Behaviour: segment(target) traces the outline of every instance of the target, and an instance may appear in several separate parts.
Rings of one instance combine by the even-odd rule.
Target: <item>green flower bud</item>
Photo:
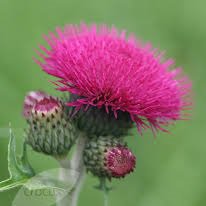
[[[68,116],[65,111],[65,108],[61,101],[53,97],[41,92],[30,92],[26,97],[24,103],[24,115],[29,125],[28,129],[26,131],[26,141],[35,151],[44,153],[45,154],[55,156],[65,156],[68,152],[74,143],[77,137],[77,133]]]
[[[92,174],[101,178],[105,177],[109,179],[113,178],[112,177],[116,178],[120,178],[130,173],[134,170],[136,162],[136,158],[135,157],[132,153],[127,147],[125,143],[119,138],[115,138],[111,136],[102,136],[98,137],[94,137],[88,141],[85,147],[83,156],[84,160],[84,163],[88,172],[89,170]]]

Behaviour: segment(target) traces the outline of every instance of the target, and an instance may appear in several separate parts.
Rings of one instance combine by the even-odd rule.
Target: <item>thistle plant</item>
[[[50,47],[39,46],[41,50],[37,52],[40,58],[34,60],[41,66],[42,70],[48,74],[57,78],[54,84],[62,95],[58,98],[41,91],[31,91],[25,97],[23,111],[23,115],[28,124],[25,133],[24,146],[29,145],[34,151],[51,156],[59,162],[62,169],[58,178],[66,182],[69,177],[66,169],[71,169],[78,172],[78,177],[72,189],[64,198],[56,203],[60,206],[76,206],[80,189],[86,172],[90,173],[100,181],[98,188],[107,194],[110,188],[107,186],[107,182],[115,178],[122,179],[135,170],[136,164],[136,158],[127,144],[128,135],[135,126],[138,134],[142,135],[145,130],[150,129],[156,136],[158,131],[168,132],[167,126],[179,120],[186,119],[187,111],[191,105],[190,94],[191,84],[187,77],[183,75],[180,68],[174,68],[173,59],[165,60],[163,54],[149,44],[143,44],[132,35],[126,35],[125,31],[119,32],[116,28],[112,27],[81,24],[82,25],[69,25],[62,29],[57,27],[56,32],[44,37]],[[27,176],[27,180],[35,174],[27,159],[27,167],[30,171]],[[70,160],[68,154],[74,146],[73,155]]]

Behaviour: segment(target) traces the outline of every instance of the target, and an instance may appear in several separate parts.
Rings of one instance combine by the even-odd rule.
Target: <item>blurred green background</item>
[[[167,56],[175,58],[178,66],[182,66],[193,82],[194,107],[191,121],[180,122],[171,128],[172,134],[159,133],[155,140],[150,132],[146,132],[143,137],[139,137],[134,129],[134,136],[129,138],[129,143],[138,158],[136,172],[123,180],[111,182],[114,188],[109,197],[109,205],[117,206],[202,206],[206,204],[206,186],[205,182],[206,176],[206,137],[204,129],[206,112],[205,108],[206,98],[206,84],[205,80],[206,72],[206,0],[200,0],[126,0],[106,0],[102,1],[94,0],[19,0],[0,0],[0,128],[8,128],[8,123],[12,121],[12,127],[16,129],[18,144],[20,146],[22,135],[21,129],[26,125],[21,115],[22,103],[25,93],[30,90],[43,89],[54,94],[58,94],[48,81],[50,77],[43,73],[31,58],[35,55],[34,49],[43,42],[42,35],[54,30],[55,26],[62,26],[69,23],[78,23],[82,21],[89,23],[104,23],[128,30],[128,32],[134,32],[141,40],[153,42],[153,45],[167,51]],[[88,176],[81,194],[79,205],[103,205],[103,195],[92,187],[98,183],[95,178]],[[0,140],[0,179],[2,180],[8,177],[7,164],[7,150],[8,136],[6,130],[1,129]],[[30,151],[30,160],[36,171],[44,171],[45,169],[57,167],[57,163],[50,158]],[[13,190],[0,194],[0,205],[10,206],[15,195],[18,190]]]

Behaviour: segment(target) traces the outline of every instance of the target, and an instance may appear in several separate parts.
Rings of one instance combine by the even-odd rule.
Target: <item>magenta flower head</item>
[[[43,53],[39,53],[43,60],[38,62],[45,72],[60,79],[56,83],[60,91],[67,91],[76,96],[75,100],[67,104],[74,107],[78,110],[81,108],[87,109],[94,106],[98,109],[105,109],[107,113],[113,113],[118,120],[118,114],[122,112],[127,113],[132,121],[135,122],[140,133],[144,128],[150,128],[154,131],[160,130],[165,131],[165,126],[184,117],[182,111],[186,110],[190,106],[190,102],[187,97],[190,89],[190,84],[186,77],[182,76],[180,68],[174,68],[173,60],[164,60],[162,52],[161,54],[149,44],[142,45],[133,35],[126,37],[125,32],[119,32],[113,27],[110,29],[103,25],[98,27],[95,25],[88,26],[84,24],[79,26],[71,25],[66,26],[63,30],[59,28],[56,29],[56,34],[50,33],[48,37],[45,37],[50,47],[49,50],[41,46]]]

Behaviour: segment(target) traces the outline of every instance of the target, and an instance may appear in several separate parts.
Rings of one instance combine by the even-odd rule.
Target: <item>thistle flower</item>
[[[88,26],[84,24],[78,26],[72,25],[66,26],[63,30],[59,28],[55,29],[57,34],[50,33],[48,37],[45,37],[50,47],[49,50],[42,46],[39,46],[45,54],[39,53],[43,61],[37,61],[44,71],[53,76],[60,78],[56,83],[60,91],[67,91],[77,96],[76,100],[67,104],[79,110],[81,108],[86,109],[93,107],[105,109],[107,113],[112,112],[117,120],[119,111],[129,114],[131,120],[135,122],[140,133],[146,128],[150,128],[154,131],[160,130],[166,131],[165,126],[184,117],[182,111],[186,110],[190,106],[190,102],[187,98],[190,90],[190,84],[186,77],[182,77],[180,68],[172,69],[174,63],[171,59],[164,61],[163,54],[160,53],[149,44],[144,45],[137,41],[133,35],[126,37],[125,31],[118,32],[114,27],[110,29],[103,25],[97,28],[97,25]]]
[[[74,143],[77,137],[75,130],[71,122],[68,117],[65,113],[65,108],[62,102],[56,98],[46,94],[47,93],[36,91],[38,92],[31,92],[25,97],[23,113],[29,125],[28,131],[27,129],[26,134],[26,140],[29,145],[36,151],[55,156],[62,156],[66,155]]]
[[[126,175],[130,173],[134,170],[136,162],[136,158],[135,157],[132,153],[127,147],[125,143],[120,138],[116,138],[112,136],[101,136],[99,137],[94,137],[87,142],[84,152],[84,163],[87,169],[87,171],[89,171],[96,176],[100,177],[105,177],[109,178],[107,179],[124,177]]]

